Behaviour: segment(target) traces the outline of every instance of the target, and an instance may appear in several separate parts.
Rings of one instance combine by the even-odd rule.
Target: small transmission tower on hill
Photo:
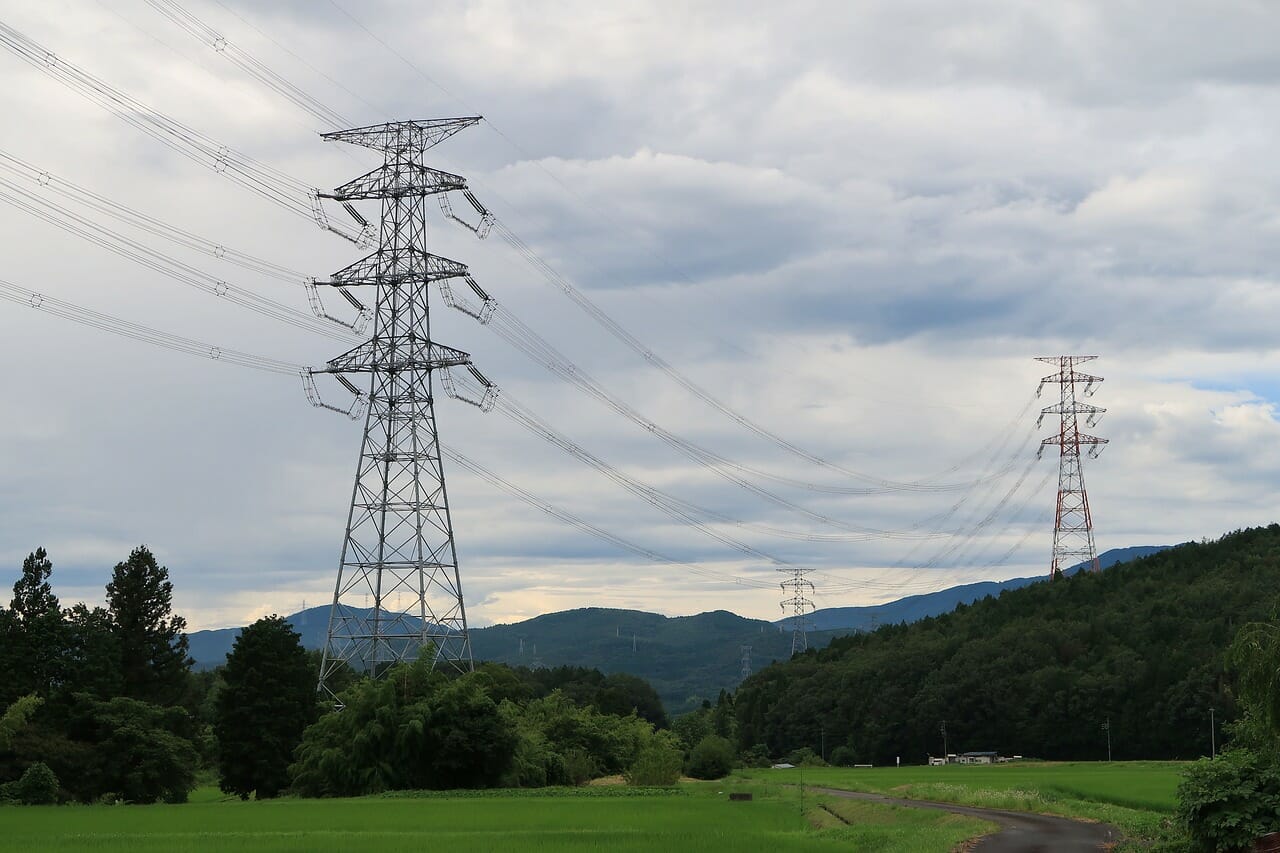
[[[808,570],[802,567],[796,566],[777,570],[787,572],[791,575],[779,584],[785,597],[780,605],[785,614],[788,610],[792,631],[791,655],[807,650],[807,631],[809,623],[808,614],[814,610],[813,598],[814,586],[805,576]]]
[[[1060,578],[1063,570],[1078,563],[1088,563],[1092,572],[1100,569],[1095,547],[1091,513],[1083,476],[1082,450],[1095,459],[1108,440],[1080,432],[1079,421],[1082,415],[1087,427],[1094,427],[1106,409],[1080,402],[1079,398],[1091,396],[1102,378],[1077,371],[1076,365],[1093,360],[1098,356],[1054,356],[1035,359],[1057,367],[1057,372],[1041,379],[1037,395],[1049,384],[1059,384],[1060,398],[1057,404],[1043,409],[1036,425],[1041,424],[1047,415],[1058,415],[1059,432],[1042,440],[1039,455],[1048,447],[1058,445],[1060,464],[1050,578]]]
[[[344,665],[378,676],[391,664],[416,657],[423,646],[434,647],[434,664],[465,671],[474,668],[434,411],[433,374],[438,371],[446,393],[487,410],[497,390],[473,367],[468,354],[432,341],[428,294],[434,283],[449,303],[448,280],[461,278],[486,300],[463,264],[426,252],[426,199],[453,191],[468,192],[464,178],[427,167],[422,162],[426,150],[479,121],[479,117],[397,122],[324,134],[323,139],[356,144],[383,153],[383,165],[321,197],[337,200],[360,222],[352,201],[380,199],[381,216],[377,250],[318,284],[333,287],[362,314],[366,310],[351,291],[366,288],[373,292],[372,338],[303,376],[312,403],[356,416],[367,405],[364,432],[319,677],[319,690],[332,696],[331,678]],[[332,374],[357,400],[349,409],[324,404],[315,388],[314,374]],[[448,375],[449,368],[466,368],[485,390],[477,401],[458,394]],[[367,373],[367,392],[349,378]]]

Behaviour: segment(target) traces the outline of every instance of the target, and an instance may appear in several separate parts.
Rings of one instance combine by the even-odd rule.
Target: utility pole
[[[807,569],[797,566],[781,568],[777,571],[788,572],[790,576],[779,584],[785,597],[780,605],[785,615],[789,608],[792,633],[791,655],[807,650],[807,636],[808,614],[814,610],[814,605],[811,597],[814,593],[814,585],[806,579]]]
[[[1111,737],[1110,733],[1111,729],[1109,718],[1108,716],[1102,725],[1102,729],[1106,732],[1107,748],[1107,760],[1110,764],[1112,760]]]
[[[1046,384],[1057,384],[1060,388],[1060,399],[1057,404],[1043,409],[1037,422],[1038,427],[1049,414],[1059,415],[1059,433],[1042,440],[1038,455],[1043,454],[1045,447],[1058,445],[1060,465],[1050,577],[1058,580],[1064,570],[1077,563],[1087,563],[1092,571],[1100,571],[1094,540],[1091,514],[1084,482],[1081,460],[1081,448],[1086,448],[1089,456],[1095,458],[1108,440],[1081,433],[1079,426],[1079,416],[1084,414],[1087,427],[1093,427],[1106,410],[1079,401],[1078,397],[1090,397],[1102,378],[1075,371],[1076,365],[1096,359],[1097,355],[1040,357],[1036,360],[1056,366],[1059,371],[1041,379],[1036,395],[1041,393]]]
[[[435,120],[395,122],[323,134],[325,140],[355,144],[383,153],[383,165],[321,196],[338,200],[358,222],[363,219],[350,202],[377,199],[382,204],[377,250],[316,284],[333,288],[362,313],[366,310],[353,293],[367,287],[374,295],[372,338],[302,376],[311,402],[355,416],[362,403],[368,409],[319,677],[319,691],[336,700],[329,679],[346,664],[376,677],[396,662],[415,659],[424,646],[432,649],[432,665],[470,672],[473,660],[434,411],[434,373],[438,371],[446,393],[485,409],[492,406],[496,390],[474,367],[467,353],[441,345],[431,338],[428,290],[433,283],[445,293],[450,279],[461,278],[487,301],[463,264],[426,252],[426,200],[453,191],[468,192],[464,178],[427,167],[422,160],[427,149],[481,120],[478,116]],[[323,403],[315,386],[316,374],[331,374],[357,399],[348,410]],[[455,393],[448,369],[465,368],[484,388],[484,397],[476,401]],[[356,384],[367,373],[367,391]]]
[[[1211,744],[1211,758],[1216,758],[1216,729],[1214,716],[1215,714],[1215,709],[1211,708],[1210,711],[1210,722]]]
[[[943,752],[944,763],[946,763],[949,756],[947,737],[946,722],[942,721],[940,725],[940,732],[943,742],[944,747]]]

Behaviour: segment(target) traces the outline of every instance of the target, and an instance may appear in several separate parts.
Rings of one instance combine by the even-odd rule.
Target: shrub
[[[42,762],[37,762],[29,766],[13,787],[12,793],[15,800],[24,805],[53,805],[58,801],[59,782],[52,770]]]
[[[1238,851],[1247,849],[1256,838],[1280,828],[1280,767],[1246,750],[1235,750],[1221,754],[1217,759],[1201,759],[1186,769],[1177,792],[1177,816],[1186,828],[1195,852]]]
[[[708,780],[721,778],[729,773],[733,766],[734,758],[734,749],[727,739],[714,735],[707,735],[695,746],[690,755],[688,769],[688,774],[694,778]]]
[[[741,762],[742,766],[750,768],[770,768],[773,762],[769,755],[767,747],[762,744],[755,744],[749,749],[745,751],[741,754]]]
[[[852,767],[856,762],[856,755],[853,749],[847,746],[839,746],[832,750],[830,758],[830,764],[843,767]]]
[[[637,759],[626,774],[627,783],[634,786],[672,786],[679,780],[684,758],[682,750],[674,743],[663,737],[655,737],[651,743],[642,750]]]
[[[813,750],[807,746],[793,751],[788,755],[786,761],[791,764],[798,766],[828,766],[827,762]]]

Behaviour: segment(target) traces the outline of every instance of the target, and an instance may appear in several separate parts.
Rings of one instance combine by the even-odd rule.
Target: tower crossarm
[[[1082,433],[1067,436],[1055,435],[1042,439],[1041,446],[1069,446],[1073,445],[1088,446],[1101,446],[1109,443],[1109,439],[1102,438]]]
[[[435,282],[452,278],[467,277],[469,270],[466,265],[441,256],[414,249],[395,253],[381,249],[332,274],[329,280],[316,282],[317,285],[340,287],[375,285],[394,285],[415,282]]]
[[[471,365],[470,354],[413,335],[395,341],[385,338],[376,337],[329,361],[324,368],[313,369],[311,373],[329,373],[338,374],[421,370],[430,371],[450,367]]]
[[[1060,403],[1043,408],[1037,422],[1037,426],[1041,425],[1045,416],[1050,414],[1073,416],[1085,415],[1086,424],[1091,427],[1097,424],[1101,417],[1107,410],[1104,408],[1073,401],[1072,402]]]
[[[454,191],[467,191],[467,183],[463,177],[419,164],[386,164],[326,193],[322,192],[317,193],[320,197],[343,201],[391,198],[411,196],[426,196]]]
[[[420,154],[458,132],[474,125],[482,120],[481,116],[462,117],[394,122],[321,134],[325,141],[341,141],[384,152],[394,152],[403,151],[407,154]]]

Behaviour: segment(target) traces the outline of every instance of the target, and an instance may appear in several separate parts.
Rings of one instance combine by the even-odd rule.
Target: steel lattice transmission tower
[[[789,619],[792,627],[792,655],[807,650],[808,614],[814,610],[814,604],[811,597],[814,593],[814,586],[805,576],[808,570],[798,566],[777,570],[790,573],[790,577],[781,582],[780,586],[785,596],[780,606],[784,612],[790,611]]]
[[[1105,409],[1080,402],[1079,398],[1091,396],[1102,378],[1079,372],[1076,365],[1096,359],[1096,356],[1054,356],[1035,359],[1057,367],[1057,372],[1041,379],[1037,395],[1049,384],[1057,384],[1060,389],[1059,403],[1043,409],[1037,423],[1041,424],[1047,415],[1058,415],[1059,432],[1042,440],[1039,453],[1049,446],[1058,446],[1060,464],[1050,578],[1060,578],[1063,570],[1079,563],[1088,563],[1091,571],[1099,571],[1099,565],[1094,541],[1092,518],[1082,469],[1082,449],[1094,459],[1109,440],[1082,433],[1078,422],[1083,415],[1087,427],[1095,426]]]
[[[745,681],[751,675],[751,661],[752,645],[740,645],[741,657],[741,680]]]
[[[385,155],[382,166],[320,197],[339,200],[358,221],[362,220],[350,202],[376,199],[382,203],[377,250],[318,284],[334,287],[358,309],[364,309],[350,292],[365,287],[373,292],[372,338],[305,376],[313,403],[321,405],[311,374],[331,373],[368,408],[319,680],[319,691],[333,695],[328,682],[344,664],[378,675],[392,663],[416,657],[423,646],[434,645],[434,664],[470,671],[473,662],[434,411],[433,375],[437,370],[447,393],[457,397],[446,371],[458,367],[468,369],[486,389],[484,400],[466,400],[486,408],[496,390],[476,371],[466,353],[436,343],[431,337],[428,293],[432,283],[445,290],[449,279],[463,278],[476,289],[464,265],[426,252],[426,199],[452,191],[468,192],[464,178],[424,166],[423,155],[430,147],[479,121],[479,117],[397,122],[324,134],[323,139],[365,146]],[[367,393],[357,383],[359,374],[368,374]]]

